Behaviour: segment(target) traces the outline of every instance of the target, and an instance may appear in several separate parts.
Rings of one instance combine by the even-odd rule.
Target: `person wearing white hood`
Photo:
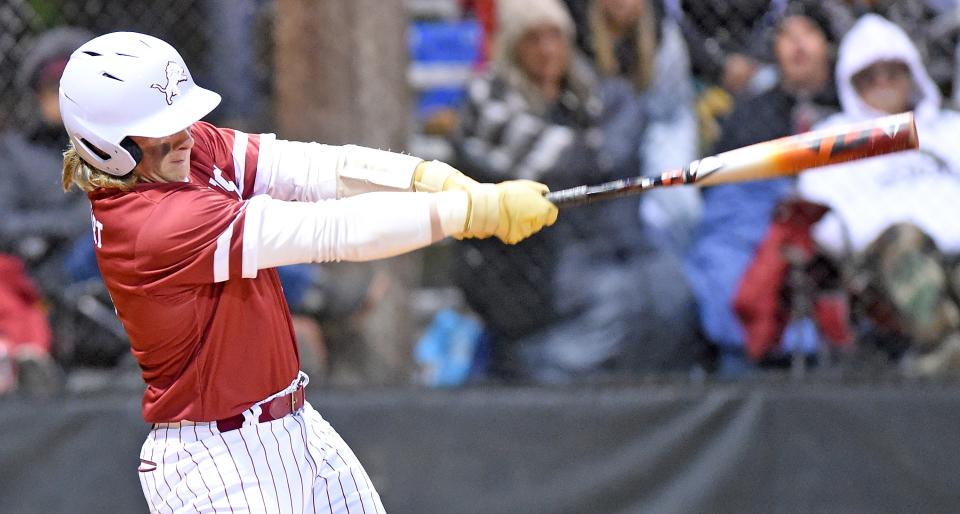
[[[945,255],[960,254],[960,234],[953,223],[960,215],[960,148],[954,139],[960,131],[960,114],[941,108],[941,95],[922,63],[917,48],[900,27],[878,15],[868,14],[859,19],[840,44],[836,77],[843,111],[825,120],[821,126],[835,125],[910,110],[914,111],[922,149],[812,171],[799,177],[798,192],[803,197],[829,206],[831,210],[813,229],[814,240],[832,256],[852,263],[860,301],[869,301],[867,311],[883,310],[889,314],[876,324],[886,326],[888,334],[921,352],[930,352],[960,327],[960,310],[947,292],[949,274],[943,264]]]

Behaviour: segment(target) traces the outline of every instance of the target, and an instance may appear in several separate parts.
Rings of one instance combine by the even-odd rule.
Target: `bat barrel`
[[[917,149],[919,144],[913,113],[907,112],[862,122],[829,128],[809,133],[799,138],[798,147],[810,149],[811,153],[809,160],[800,155],[795,164],[799,171],[810,168],[829,165],[902,151]]]
[[[703,186],[794,175],[804,170],[902,151],[917,149],[919,144],[913,113],[908,112],[860,122],[836,126],[747,146],[719,154],[715,158],[722,162],[722,166],[710,173],[697,179],[696,183]]]
[[[638,177],[614,181],[592,186],[580,186],[548,193],[545,197],[559,207],[564,207],[635,194],[653,187],[673,186],[692,183],[705,186],[795,175],[804,170],[918,148],[919,144],[913,113],[907,112],[871,120],[827,128],[747,146],[694,161],[685,168],[666,172],[659,177]]]

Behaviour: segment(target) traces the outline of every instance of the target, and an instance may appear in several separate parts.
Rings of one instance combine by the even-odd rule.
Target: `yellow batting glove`
[[[471,205],[463,237],[484,238],[495,236],[506,244],[516,244],[545,227],[554,224],[558,215],[558,209],[543,196],[549,190],[545,185],[527,180],[515,180],[492,184],[478,184],[468,189]]]
[[[472,187],[480,184],[448,164],[440,161],[422,161],[417,167],[414,173],[414,190],[418,192],[435,192],[455,190],[467,190]]]
[[[452,237],[457,239],[470,238],[484,238],[491,237],[495,230],[498,217],[498,204],[497,195],[493,185],[482,185],[446,163],[435,160],[421,162],[416,168],[413,180],[414,190],[418,192],[438,192],[456,190],[462,190],[468,193],[469,205],[463,232]],[[471,227],[471,220],[475,211],[477,215]]]
[[[516,244],[545,227],[553,225],[556,221],[558,216],[558,209],[543,196],[550,190],[546,185],[528,180],[514,180],[498,183],[496,187],[499,193],[499,222],[495,234],[503,242],[509,244]]]
[[[558,209],[543,196],[550,190],[544,184],[527,180],[515,180],[493,184],[477,182],[451,166],[440,161],[423,161],[417,167],[414,174],[414,190],[421,192],[460,190],[468,192],[470,204],[464,230],[455,238],[487,238],[493,236],[508,244],[515,244],[555,222],[558,214]]]

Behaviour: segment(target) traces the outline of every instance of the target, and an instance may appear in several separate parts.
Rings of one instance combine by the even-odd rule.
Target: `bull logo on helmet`
[[[159,83],[153,83],[150,87],[158,90],[165,94],[167,105],[172,105],[173,97],[180,94],[179,83],[189,79],[184,68],[178,63],[174,61],[169,61],[165,67],[166,84],[162,85]]]

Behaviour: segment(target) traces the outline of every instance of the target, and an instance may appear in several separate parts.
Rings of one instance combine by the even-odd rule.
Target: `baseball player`
[[[447,236],[485,238],[495,236],[507,243],[516,243],[555,221],[558,210],[542,196],[547,187],[527,180],[480,185],[444,163],[356,146],[333,146],[280,140],[270,134],[249,134],[197,121],[219,105],[220,95],[197,86],[178,52],[164,41],[142,34],[125,32],[102,35],[84,44],[72,54],[61,79],[60,106],[71,144],[64,156],[63,186],[86,190],[92,205],[93,236],[99,266],[147,385],[142,404],[144,419],[153,426],[140,452],[140,481],[151,512],[383,512],[382,503],[366,473],[344,441],[303,398],[308,377],[300,371],[294,330],[274,267],[296,263],[385,258],[420,248]]]

